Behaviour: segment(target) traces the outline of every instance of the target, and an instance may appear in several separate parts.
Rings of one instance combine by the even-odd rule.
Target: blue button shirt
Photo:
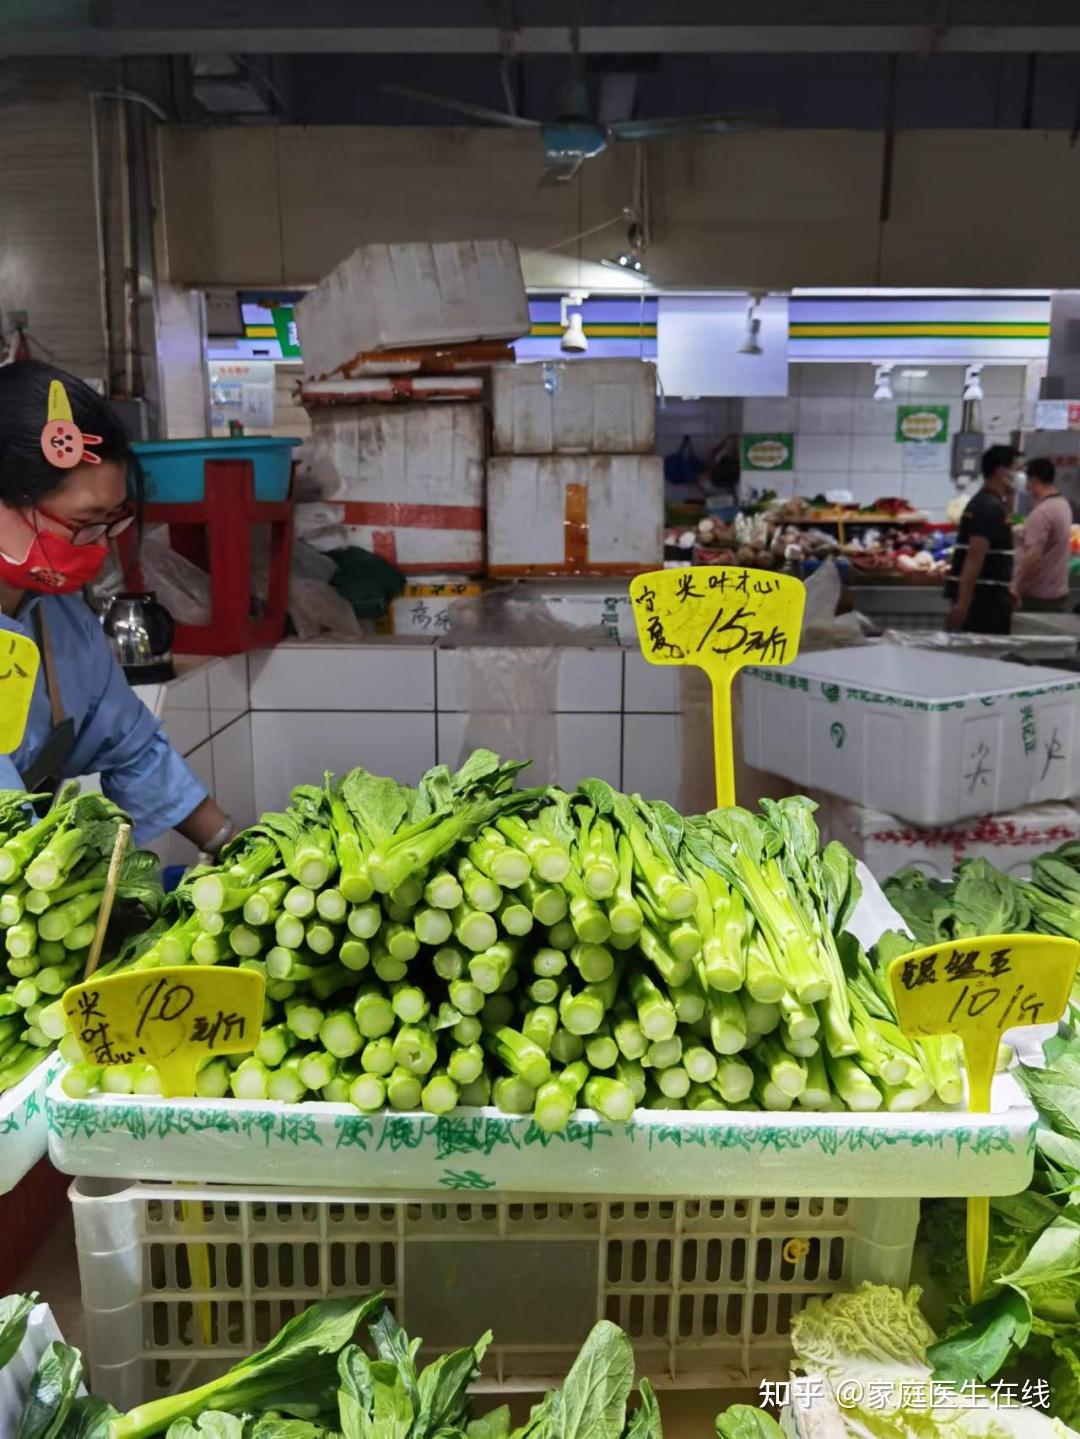
[[[207,791],[171,745],[155,718],[131,689],[110,648],[99,621],[79,595],[26,595],[17,620],[0,613],[0,627],[37,640],[31,615],[40,604],[51,644],[54,673],[66,715],[74,721],[75,744],[59,778],[100,773],[102,791],[133,818],[135,843],[147,843],[185,819],[206,797]],[[36,682],[25,736],[14,756],[0,755],[0,789],[22,789],[20,774],[36,760],[51,730],[52,718],[43,661]]]

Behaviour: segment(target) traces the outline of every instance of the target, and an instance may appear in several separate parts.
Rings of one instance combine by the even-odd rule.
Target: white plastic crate
[[[548,361],[494,367],[492,373],[493,437],[495,453],[505,455],[650,453],[655,445],[656,419],[656,372],[654,363],[632,359]]]
[[[1012,877],[1030,877],[1032,860],[1063,843],[1080,837],[1080,811],[1067,804],[1049,804],[927,828],[911,825],[895,817],[835,796],[815,794],[820,803],[817,818],[823,841],[837,839],[864,862],[873,875],[882,882],[904,867],[914,866],[930,877],[949,880],[956,862],[981,857]]]
[[[986,659],[889,644],[808,653],[781,670],[744,670],[742,677],[744,756],[748,765],[783,776],[805,788],[820,789],[922,826],[942,825],[979,814],[1008,812],[1034,803],[1065,800],[1080,792],[1080,678],[1045,667],[1020,667]]]
[[[64,1066],[62,1060],[55,1053],[48,1056],[18,1084],[0,1096],[0,1195],[10,1192],[46,1152],[47,1146],[45,1094],[48,1085]]]
[[[493,1329],[495,1340],[485,1360],[482,1387],[524,1391],[562,1381],[591,1324],[604,1316],[622,1325],[634,1343],[638,1372],[667,1387],[737,1386],[784,1371],[791,1318],[808,1299],[870,1280],[906,1284],[918,1218],[917,1199],[631,1199],[336,1196],[309,1190],[114,1183],[79,1180],[71,1190],[92,1387],[120,1408],[205,1381],[268,1340],[286,1320],[320,1298],[383,1291],[408,1333],[425,1339],[425,1361]]]

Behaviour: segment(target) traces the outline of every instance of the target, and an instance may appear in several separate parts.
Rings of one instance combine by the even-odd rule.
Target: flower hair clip
[[[72,469],[81,463],[100,464],[102,459],[86,447],[102,444],[102,437],[85,433],[75,424],[69,400],[63,382],[52,379],[49,389],[47,420],[41,434],[41,449],[48,462],[59,469]]]

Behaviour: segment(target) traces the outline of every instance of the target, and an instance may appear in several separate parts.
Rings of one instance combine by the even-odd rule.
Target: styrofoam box
[[[597,453],[649,453],[654,449],[656,426],[656,369],[651,362],[629,359],[603,359],[599,360],[552,361],[494,366],[492,374],[495,453],[511,455]]]
[[[663,471],[660,457],[629,455],[590,455],[580,456],[495,457],[488,465],[488,566],[491,571],[518,575],[621,570],[629,572],[661,566],[663,553]],[[572,486],[584,487],[586,528],[580,561],[575,560],[568,534],[574,523],[569,502]]]
[[[480,339],[514,339],[529,332],[528,305],[517,248],[510,240],[467,240],[439,243],[370,244],[359,247],[304,297],[295,310],[306,378],[327,377],[359,353],[413,345],[468,342]]]
[[[980,658],[885,644],[810,653],[783,669],[743,671],[744,756],[748,764],[783,776],[802,787],[823,790],[923,826],[934,826],[981,814],[1008,812],[1037,802],[1065,800],[1080,792],[1080,679],[1050,668],[1014,666]]]
[[[1063,843],[1080,837],[1080,813],[1068,804],[1046,804],[996,816],[988,815],[943,826],[922,828],[840,797],[814,794],[821,804],[817,817],[823,840],[839,840],[861,860],[880,882],[911,865],[931,877],[947,881],[955,864],[966,859],[984,858],[1000,870],[1015,877],[1029,878],[1033,859]]]
[[[808,1300],[869,1281],[904,1287],[908,1281],[919,1208],[918,1199],[719,1198],[606,1200],[460,1193],[409,1198],[258,1187],[77,1181],[71,1192],[92,1387],[122,1410],[175,1390],[205,1383],[269,1340],[287,1318],[322,1298],[382,1293],[409,1335],[424,1339],[423,1364],[490,1328],[494,1335],[477,1389],[536,1390],[562,1381],[591,1326],[602,1317],[620,1324],[634,1345],[636,1371],[663,1387],[728,1387],[777,1376],[790,1360],[789,1321]]]
[[[403,570],[419,573],[445,569],[476,573],[484,563],[484,414],[482,405],[466,403],[458,405],[430,406],[420,404],[343,406],[313,412],[307,452],[307,481],[324,499],[342,503],[341,518],[353,543],[389,558]]]
[[[64,1065],[56,1053],[43,1057],[42,1061],[16,1085],[0,1096],[0,1195],[10,1192],[44,1155],[47,1149],[45,1095],[48,1085],[59,1073]]]

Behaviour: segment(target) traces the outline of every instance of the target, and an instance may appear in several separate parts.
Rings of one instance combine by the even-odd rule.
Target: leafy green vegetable
[[[718,1439],[784,1439],[784,1432],[774,1418],[763,1408],[742,1404],[735,1404],[716,1416],[715,1429]]]
[[[989,1299],[972,1307],[968,1314],[968,1325],[961,1332],[930,1346],[928,1354],[936,1378],[948,1381],[958,1386],[975,1381],[986,1384],[998,1373],[1012,1355],[1023,1348],[1031,1333],[1031,1313],[1028,1305],[1018,1293],[1003,1290]]]
[[[64,1439],[68,1415],[74,1403],[83,1372],[82,1358],[78,1351],[59,1341],[53,1341],[46,1348],[31,1379],[28,1395],[14,1439]]]
[[[116,1421],[114,1439],[149,1439],[178,1419],[195,1417],[209,1407],[239,1414],[253,1407],[276,1409],[292,1417],[314,1419],[333,1409],[337,1355],[351,1339],[359,1323],[382,1304],[381,1294],[362,1301],[335,1299],[322,1301],[293,1318],[263,1349],[241,1361],[221,1377],[184,1394],[154,1400],[129,1412]]]
[[[245,1425],[243,1419],[220,1411],[206,1411],[194,1419],[185,1417],[170,1425],[165,1439],[244,1439]]]
[[[28,1318],[32,1310],[39,1301],[39,1295],[35,1292],[25,1295],[10,1295],[0,1299],[0,1370],[8,1363],[20,1346],[25,1335]]]

